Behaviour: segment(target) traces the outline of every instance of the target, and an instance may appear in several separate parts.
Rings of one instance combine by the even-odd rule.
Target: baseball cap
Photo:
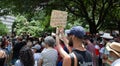
[[[40,50],[41,46],[40,45],[36,45],[32,47],[33,49]]]
[[[70,35],[74,35],[79,38],[83,38],[85,34],[85,31],[83,27],[81,26],[75,26],[71,28],[71,29],[66,31],[67,34]]]

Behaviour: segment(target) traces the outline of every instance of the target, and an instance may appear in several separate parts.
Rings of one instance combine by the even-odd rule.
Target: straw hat
[[[120,56],[120,43],[114,42],[110,43],[107,43],[106,49],[109,51],[111,51],[115,53],[119,58]]]

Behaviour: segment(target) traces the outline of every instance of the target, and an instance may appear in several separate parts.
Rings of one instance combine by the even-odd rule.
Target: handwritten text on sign
[[[63,11],[53,10],[52,12],[50,25],[53,27],[62,26],[60,27],[65,27],[66,26],[67,18],[67,12]]]

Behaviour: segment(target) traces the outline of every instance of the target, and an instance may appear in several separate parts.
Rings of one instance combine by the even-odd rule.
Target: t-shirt
[[[95,53],[98,57],[99,54],[99,50],[101,48],[97,45],[95,45]]]
[[[92,56],[90,52],[88,51],[82,51],[75,49],[73,49],[72,52],[76,55],[78,63],[77,62],[77,66],[93,66]]]
[[[6,58],[0,58],[0,66],[4,66],[4,63]]]
[[[15,59],[19,59],[19,53],[21,49],[25,44],[24,42],[19,42],[15,44],[13,50],[13,58]]]
[[[39,61],[40,58],[41,60],[41,53],[34,53],[34,59],[35,61]]]
[[[120,58],[116,60],[110,65],[113,66],[120,66]]]
[[[41,60],[42,58],[43,62],[42,66],[56,66],[57,58],[58,58],[58,54],[56,50],[54,49],[44,49],[41,53],[41,58],[42,56]]]
[[[21,60],[18,60],[16,61],[14,66],[25,66],[19,61]]]
[[[109,54],[109,51],[104,47],[103,47],[100,49],[100,53],[107,54],[105,55]]]

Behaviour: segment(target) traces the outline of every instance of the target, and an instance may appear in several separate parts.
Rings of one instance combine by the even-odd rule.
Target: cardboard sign
[[[50,24],[52,27],[59,27],[57,26],[65,27],[66,26],[67,18],[67,14],[68,16],[67,12],[63,11],[53,10],[51,15],[51,19]]]

